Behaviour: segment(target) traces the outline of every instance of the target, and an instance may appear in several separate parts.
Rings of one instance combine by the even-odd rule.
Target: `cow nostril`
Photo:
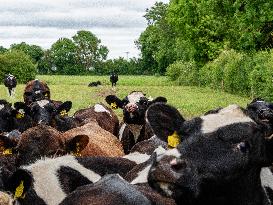
[[[178,159],[177,158],[173,159],[170,163],[171,167],[175,170],[178,171],[187,167],[187,164],[185,160],[181,159]]]

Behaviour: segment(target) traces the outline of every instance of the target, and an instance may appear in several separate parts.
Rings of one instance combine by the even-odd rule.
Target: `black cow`
[[[12,130],[13,128],[13,119],[12,115],[13,109],[11,103],[10,103],[5,100],[0,100],[0,133],[3,132],[8,132]]]
[[[112,84],[112,88],[114,85],[115,87],[118,80],[118,74],[114,72],[111,72],[110,77],[110,81]]]
[[[164,141],[176,131],[182,142],[174,149],[170,150],[159,156],[152,166],[148,178],[149,184],[154,188],[164,194],[175,198],[177,204],[192,205],[210,204],[237,205],[249,204],[253,205],[264,204],[270,204],[268,199],[261,184],[260,173],[262,168],[272,165],[273,159],[273,139],[266,138],[272,134],[272,129],[253,118],[249,115],[247,110],[235,105],[232,105],[219,110],[215,113],[199,117],[186,121],[175,108],[167,105],[158,103],[150,107],[147,112],[147,119],[156,135]]]
[[[11,96],[12,96],[14,90],[17,84],[17,82],[16,77],[10,74],[6,75],[5,74],[4,83],[4,84],[8,89],[10,97]]]
[[[144,93],[139,91],[133,91],[127,96],[122,100],[118,98],[118,97],[114,95],[110,95],[105,98],[106,102],[114,108],[119,108],[123,109],[123,119],[124,123],[120,125],[119,138],[123,145],[124,150],[127,155],[130,150],[136,143],[150,138],[153,134],[150,129],[146,124],[145,119],[145,112],[149,106],[156,102],[167,102],[167,99],[163,97],[158,97],[154,100],[150,100],[146,97]]]
[[[99,81],[95,81],[97,82],[90,82],[88,86],[89,87],[96,87],[101,85],[103,84]]]

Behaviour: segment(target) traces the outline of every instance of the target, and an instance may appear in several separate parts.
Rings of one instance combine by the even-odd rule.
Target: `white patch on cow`
[[[36,92],[35,90],[35,94],[37,94],[41,93],[41,90],[37,90]]]
[[[128,159],[128,160],[133,161],[137,164],[140,164],[146,161],[150,158],[150,155],[144,154],[138,152],[134,152],[132,153],[131,153],[127,155],[123,156],[123,158]]]
[[[129,102],[131,103],[135,103],[139,102],[139,101],[141,97],[145,97],[143,93],[141,92],[134,92],[130,94],[127,96]]]
[[[1,111],[4,107],[4,105],[2,104],[0,104],[0,109]]]
[[[175,149],[171,149],[166,151],[162,153],[160,154],[162,155],[158,155],[157,160],[158,161],[159,161],[165,156],[171,156],[176,158],[180,158],[181,156],[180,151],[179,153],[178,149],[174,148]]]
[[[147,183],[148,181],[148,176],[150,169],[152,165],[150,165],[148,166],[138,173],[138,176],[130,183],[132,184],[136,184]]]
[[[94,111],[97,112],[106,112],[107,113],[112,117],[111,113],[109,112],[111,111],[109,111],[103,106],[99,104],[96,104],[94,107]]]
[[[43,108],[45,107],[43,106],[45,106],[50,102],[47,100],[39,100],[41,101],[37,101],[38,105]]]
[[[273,190],[273,175],[270,169],[266,167],[267,168],[262,168],[260,173],[261,183],[263,187],[268,187]]]
[[[121,142],[123,135],[124,131],[126,127],[126,126],[125,122],[124,125],[123,123],[119,130],[119,139]]]
[[[17,111],[21,114],[25,114],[25,110],[24,109],[20,109]]]
[[[173,192],[169,189],[169,184],[161,182],[160,181],[159,185],[161,189],[165,192],[165,195],[166,193],[168,197],[169,195],[169,197],[172,196]]]
[[[149,101],[153,101],[153,99],[150,95],[148,98]]]
[[[57,174],[58,169],[62,166],[69,167],[76,170],[91,181],[96,182],[102,177],[91,170],[84,167],[80,164],[78,162],[73,156],[68,155],[52,159],[48,158],[44,160],[39,160],[35,163],[31,165],[22,167],[23,168],[31,172],[34,179],[33,187],[36,192],[38,196],[44,200],[46,204],[51,205],[55,205],[60,203],[66,196],[65,192],[62,189]]]
[[[132,134],[133,134],[135,142],[137,142],[138,139],[140,135],[141,130],[143,126],[144,125],[131,124],[127,124],[128,127]]]
[[[201,130],[202,133],[209,133],[213,132],[222,127],[236,123],[253,122],[254,122],[250,117],[246,116],[244,112],[242,111],[238,105],[231,105],[227,107],[220,110],[218,113],[206,115],[201,117],[199,117],[203,120]]]
[[[161,146],[158,147],[153,151],[158,155],[156,156],[164,154],[167,150],[165,149]]]

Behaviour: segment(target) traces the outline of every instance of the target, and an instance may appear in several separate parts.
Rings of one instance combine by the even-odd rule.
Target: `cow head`
[[[143,125],[145,121],[144,117],[147,109],[150,105],[156,102],[167,102],[166,98],[162,97],[157,97],[157,98],[153,100],[149,100],[145,95],[143,92],[135,91],[133,91],[127,96],[122,100],[118,98],[118,97],[114,95],[110,95],[105,98],[106,102],[114,108],[119,108],[123,109],[123,114],[124,122],[130,124],[136,124]]]
[[[266,101],[260,98],[255,98],[251,103],[247,105],[247,108],[246,108],[250,116],[257,121],[272,125],[273,125],[273,104]]]
[[[5,100],[0,100],[0,132],[6,132],[11,131],[12,127],[13,127],[12,116],[12,111],[13,111],[11,103],[9,103]]]
[[[72,103],[71,101],[67,101],[63,103],[57,107],[55,105],[52,101],[48,100],[44,99],[46,100],[41,100],[34,102],[31,103],[30,108],[31,115],[34,122],[34,124],[47,124],[47,125],[51,124],[54,118],[58,115],[62,117],[64,117],[66,116],[68,111],[71,109]]]
[[[193,118],[191,125],[200,127],[200,131],[189,135],[185,135],[184,125],[187,123],[176,109],[170,106],[163,104],[155,104],[148,109],[147,114],[147,119],[156,135],[160,138],[164,140],[174,132],[180,137],[181,143],[176,147],[157,157],[151,169],[148,180],[151,186],[166,195],[174,197],[178,204],[239,204],[244,204],[242,200],[249,200],[249,193],[255,192],[261,189],[260,174],[261,167],[269,166],[273,161],[272,147],[273,143],[273,139],[266,139],[267,132],[262,124],[257,123],[246,114],[245,110],[237,106],[229,106],[220,110],[216,113],[207,115],[202,117],[197,120]],[[231,200],[239,200],[235,202]]]
[[[24,92],[24,102],[28,105],[32,103],[33,102],[45,99],[49,100],[50,98],[50,90],[46,83],[42,81],[38,80],[32,80],[27,83]]]

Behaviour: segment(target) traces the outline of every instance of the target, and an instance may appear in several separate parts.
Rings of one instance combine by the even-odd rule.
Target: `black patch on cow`
[[[89,179],[76,170],[69,167],[63,166],[62,166],[58,169],[57,174],[58,178],[60,182],[62,189],[66,194],[68,194],[76,189],[77,187],[85,185],[92,183]]]
[[[77,157],[78,162],[86,168],[89,169],[102,176],[108,174],[118,174],[123,177],[127,174],[127,172],[131,170],[136,164],[136,163],[124,158],[112,157],[111,158],[107,157]]]

